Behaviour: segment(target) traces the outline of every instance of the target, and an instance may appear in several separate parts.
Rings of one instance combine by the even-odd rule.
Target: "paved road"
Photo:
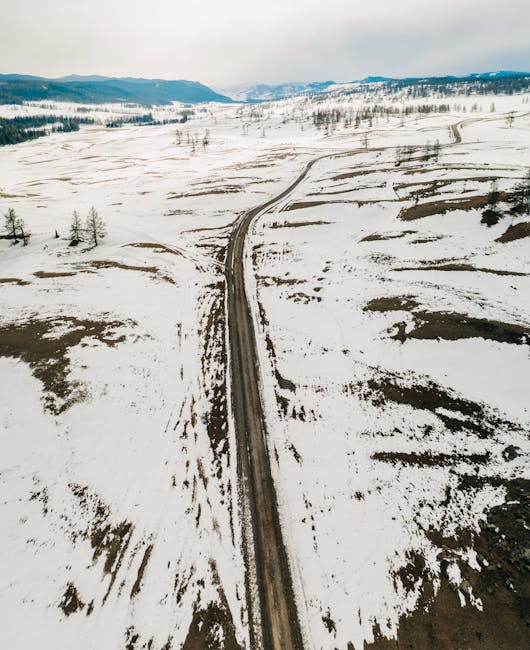
[[[242,494],[243,525],[246,550],[247,573],[257,586],[257,594],[252,598],[252,585],[247,585],[252,646],[273,650],[300,650],[303,645],[287,554],[284,546],[278,512],[277,498],[271,471],[264,414],[260,394],[260,378],[254,326],[244,280],[244,251],[246,235],[252,220],[288,196],[307,175],[312,166],[325,155],[308,163],[302,172],[290,186],[272,199],[242,214],[235,223],[229,240],[225,270],[228,290],[228,318],[232,395],[238,451],[238,470]]]

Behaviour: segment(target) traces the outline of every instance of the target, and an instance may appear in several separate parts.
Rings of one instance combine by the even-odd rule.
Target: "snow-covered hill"
[[[292,82],[274,85],[260,84],[236,86],[224,89],[221,92],[236,101],[248,102],[255,101],[269,101],[279,100],[296,96],[311,94],[325,91],[329,87],[336,83],[332,81],[326,81],[324,82]]]

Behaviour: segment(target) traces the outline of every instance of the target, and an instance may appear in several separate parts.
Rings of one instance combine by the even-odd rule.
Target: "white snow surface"
[[[235,439],[230,412],[212,437],[209,422],[225,367],[222,355],[223,251],[230,224],[243,212],[286,188],[308,160],[329,153],[352,153],[320,161],[284,204],[255,221],[247,246],[247,289],[253,300],[272,466],[305,641],[310,648],[360,647],[373,640],[374,626],[392,637],[402,614],[414,610],[419,589],[407,592],[394,576],[415,552],[423,556],[435,585],[440,575],[439,551],[426,532],[474,529],[505,496],[503,487],[458,488],[461,474],[514,478],[527,474],[530,368],[528,346],[476,338],[394,340],[398,322],[411,332],[414,310],[365,311],[370,299],[413,296],[419,312],[449,312],[526,326],[530,323],[530,275],[529,238],[503,244],[494,240],[523,217],[506,218],[490,228],[480,223],[480,209],[458,210],[405,222],[398,217],[401,208],[414,206],[414,192],[422,183],[443,180],[435,200],[487,194],[491,177],[499,178],[499,190],[508,190],[528,170],[530,137],[527,96],[462,98],[450,113],[374,122],[364,151],[365,126],[318,131],[311,122],[311,111],[331,107],[353,112],[366,98],[332,96],[323,99],[300,98],[256,106],[209,105],[198,109],[186,125],[132,126],[109,130],[99,124],[0,149],[0,210],[14,207],[32,233],[27,248],[0,239],[0,559],[1,647],[121,649],[136,634],[153,648],[182,647],[195,611],[226,603],[239,645],[249,647],[237,485]],[[510,422],[487,437],[446,428],[438,414],[465,419],[455,408],[433,411],[369,397],[369,380],[409,386],[435,383],[454,398],[477,403],[491,421]],[[108,235],[99,246],[67,246],[72,210],[84,216],[93,204],[106,222]],[[396,146],[442,142],[440,164],[394,166]],[[0,115],[75,114],[79,106],[57,104],[0,108]],[[59,357],[65,360],[66,395],[45,385],[46,367]],[[426,454],[444,460],[430,464],[386,461],[374,454]],[[24,353],[23,331],[31,339],[63,341],[53,352]],[[119,106],[88,106],[86,114],[103,122],[130,111]],[[422,265],[455,262],[487,271],[421,270]],[[80,602],[72,614],[59,607],[72,584]],[[518,446],[522,454],[508,462],[501,454],[508,444]],[[184,108],[176,104],[153,115],[169,120]],[[92,329],[75,344],[59,347],[89,324]],[[449,126],[459,122],[463,142],[453,144]],[[472,549],[462,549],[458,561],[475,563]],[[489,457],[483,464],[466,459],[470,454]],[[516,119],[510,128],[504,117],[513,109]],[[386,238],[361,241],[374,232]],[[200,142],[193,153],[187,136]],[[468,114],[477,100],[483,110]],[[210,145],[199,144],[208,129]],[[457,563],[450,579],[459,582]]]

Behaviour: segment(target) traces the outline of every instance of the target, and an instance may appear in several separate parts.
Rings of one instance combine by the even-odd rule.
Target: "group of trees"
[[[25,247],[28,243],[30,233],[25,228],[24,221],[18,216],[13,208],[9,208],[4,217],[5,221],[4,225],[5,229],[5,237],[12,240],[15,244],[22,241]]]
[[[356,111],[337,108],[320,108],[312,113],[312,123],[318,129],[323,128],[332,132],[341,123],[346,128],[357,128],[366,125],[370,128],[376,123],[383,119],[388,123],[391,118],[401,118],[402,126],[406,117],[445,113],[455,110],[462,110],[461,106],[451,106],[445,103],[441,104],[433,103],[429,104],[407,105],[399,106],[388,104],[375,103],[375,104],[362,106]],[[473,110],[478,110],[478,106],[474,105]]]
[[[508,214],[513,216],[521,214],[530,215],[530,171],[528,171],[525,177],[513,187],[512,191],[506,192],[500,192],[498,188],[498,181],[495,179],[492,180],[489,194],[487,207],[482,214],[481,222],[489,226],[497,224],[499,220]],[[507,214],[499,204],[502,202],[506,202],[510,207]]]
[[[517,214],[530,214],[530,170],[529,170],[523,180],[516,184],[512,192],[509,197],[509,201],[512,205],[511,212]]]
[[[438,139],[431,145],[430,141],[422,148],[410,145],[397,147],[395,154],[395,165],[397,167],[404,163],[410,162],[413,158],[415,152],[420,151],[421,153],[421,160],[427,161],[432,159],[436,162],[438,162],[441,151],[441,145]]]
[[[158,119],[158,120],[153,117],[152,113],[148,113],[140,115],[132,115],[128,117],[120,117],[110,120],[105,124],[106,128],[119,128],[127,124],[134,125],[147,125],[151,126],[160,125],[164,125],[180,123],[186,123],[190,114],[190,111],[183,111],[182,115],[178,118]]]
[[[86,218],[84,228],[78,211],[74,210],[70,230],[70,246],[76,246],[81,242],[85,241],[95,246],[97,246],[106,235],[106,227],[104,222],[97,212],[93,205],[89,210],[88,214]]]
[[[335,125],[342,120],[345,119],[345,113],[337,108],[331,109],[321,109],[317,111],[313,112],[313,124],[317,129],[323,126],[327,127],[329,125]]]
[[[199,144],[199,135],[200,134],[196,133],[192,135],[188,128],[186,131],[186,144],[190,147],[192,155],[193,153],[194,155]],[[203,135],[201,139],[201,143],[204,151],[210,143],[210,134],[209,130],[206,130]],[[175,133],[175,141],[177,145],[181,146],[184,140],[182,131],[178,128]]]
[[[88,117],[57,115],[51,115],[18,116],[11,118],[0,118],[0,146],[5,145],[17,144],[29,140],[55,133],[78,131],[81,124],[95,124],[96,120]],[[155,119],[151,113],[117,117],[105,122],[106,128],[119,128],[126,124],[151,125],[163,125],[181,123],[186,123],[193,114],[193,110],[183,110],[178,118]]]
[[[70,229],[70,246],[76,246],[81,242],[86,242],[91,244],[97,246],[106,235],[106,227],[104,222],[97,212],[95,208],[91,207],[83,225],[78,211],[74,211]],[[25,247],[28,243],[30,235],[25,226],[23,219],[18,216],[13,208],[9,208],[4,217],[4,227],[5,233],[4,238],[11,239],[15,245],[21,240]],[[60,237],[56,231],[55,236]]]
[[[35,116],[20,116],[12,118],[0,118],[0,146],[4,145],[15,144],[28,140],[48,135],[49,133],[78,131],[80,124],[90,124],[95,122],[91,118],[81,117],[74,117],[51,115],[39,115]]]

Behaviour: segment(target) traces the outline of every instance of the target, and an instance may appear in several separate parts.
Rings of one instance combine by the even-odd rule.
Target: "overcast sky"
[[[398,76],[472,72],[503,69],[530,70],[530,0],[151,0],[1,0],[0,71],[59,77],[71,73],[153,77],[196,80],[220,88],[241,83],[324,80],[347,81],[370,75]]]

